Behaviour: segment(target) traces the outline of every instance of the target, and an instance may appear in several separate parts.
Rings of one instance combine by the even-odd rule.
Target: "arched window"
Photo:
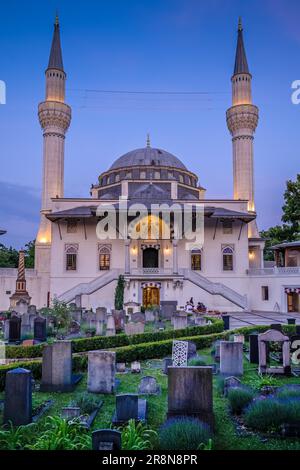
[[[222,248],[223,264],[223,270],[226,271],[233,271],[233,256],[234,252],[233,247],[229,246],[226,246]]]
[[[182,183],[184,182],[183,175],[181,174],[179,174],[179,182]]]
[[[77,269],[77,260],[78,248],[78,244],[68,244],[70,245],[65,245],[66,261],[66,270],[69,271],[76,271]]]
[[[99,256],[99,270],[110,270],[111,252],[111,246],[109,245],[100,245],[98,246]]]
[[[191,269],[193,270],[200,271],[202,268],[202,253],[201,249],[193,249],[191,252]]]
[[[120,176],[121,175],[117,174],[115,176],[115,182],[119,182],[120,180]]]

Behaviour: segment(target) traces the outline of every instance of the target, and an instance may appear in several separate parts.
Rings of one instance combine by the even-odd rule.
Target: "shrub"
[[[91,437],[83,427],[79,423],[79,421],[74,420],[69,422],[57,416],[47,416],[45,424],[47,429],[39,435],[34,444],[29,444],[25,446],[26,449],[33,450],[87,450],[91,448]]]
[[[30,442],[33,437],[33,431],[35,430],[36,424],[31,424],[26,426],[22,426],[14,427],[11,423],[7,429],[0,429],[0,450],[19,450],[23,449],[26,444]]]
[[[205,366],[207,365],[205,359],[203,357],[199,356],[195,357],[194,357],[189,360],[188,363],[189,366]]]
[[[276,386],[280,383],[278,379],[277,378],[270,374],[263,374],[259,373],[259,374],[250,378],[248,382],[252,387],[260,390],[262,388],[268,386],[266,387],[272,386],[272,387]]]
[[[227,396],[228,398],[230,409],[233,414],[241,414],[244,409],[251,403],[255,395],[253,390],[249,389],[245,389],[240,387],[235,387],[237,388],[233,388],[229,389]]]
[[[155,431],[148,428],[144,426],[141,422],[136,423],[132,418],[125,427],[121,429],[122,433],[121,439],[122,441],[122,450],[144,450],[153,448],[152,440],[157,438],[157,434]]]
[[[88,415],[92,413],[99,405],[99,400],[96,396],[91,394],[87,392],[85,392],[75,396],[74,400],[71,401],[71,406],[79,407],[82,414],[86,414]]]
[[[245,423],[250,427],[259,431],[278,431],[281,424],[285,423],[289,424],[292,416],[295,417],[297,410],[292,406],[289,410],[288,403],[272,398],[265,398],[267,399],[258,400],[251,404],[247,410],[245,416]],[[299,409],[300,412],[300,406]]]
[[[284,387],[284,386],[278,390],[277,393],[277,397],[283,399],[292,399],[296,398],[300,399],[300,387],[294,387],[292,386],[288,387]]]
[[[172,418],[166,421],[159,431],[159,445],[161,450],[197,450],[203,444],[208,444],[210,436],[210,430],[208,426],[196,419],[187,417],[183,417],[179,418]]]

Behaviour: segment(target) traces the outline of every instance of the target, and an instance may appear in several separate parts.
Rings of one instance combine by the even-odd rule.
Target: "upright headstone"
[[[23,338],[31,334],[32,332],[31,326],[30,323],[30,317],[28,311],[21,316],[21,337]]]
[[[185,312],[183,313],[177,313],[173,315],[173,324],[174,330],[182,329],[187,328],[188,324],[188,318],[186,313]]]
[[[187,366],[188,354],[188,342],[186,341],[178,341],[174,340],[172,346],[172,356],[173,366],[175,366],[182,367]]]
[[[7,424],[11,422],[13,426],[28,425],[32,420],[32,376],[31,371],[21,368],[16,368],[6,373],[5,389],[4,412],[4,423]]]
[[[9,341],[9,336],[10,324],[10,320],[8,319],[7,318],[4,322],[4,339],[5,341]]]
[[[220,341],[220,373],[224,375],[231,376],[238,376],[243,375],[243,343],[238,342],[226,341]]]
[[[213,427],[214,422],[213,413],[213,398],[212,375],[212,367],[168,367],[168,418],[179,416],[190,416],[195,417]]]
[[[129,321],[134,322],[141,322],[145,323],[145,314],[141,312],[135,312],[131,314],[131,320]]]
[[[160,392],[160,388],[155,377],[149,376],[143,376],[141,380],[138,391],[139,394],[147,394],[151,395],[152,394],[156,395]]]
[[[125,318],[125,310],[121,310],[113,309],[112,312],[112,314],[115,320],[115,325],[116,331],[120,331],[124,328]]]
[[[177,301],[162,301],[160,302],[161,308],[161,312],[162,318],[169,320],[171,320],[173,312],[177,310]]]
[[[96,393],[102,393],[106,394],[113,393],[115,389],[116,356],[115,352],[98,350],[96,351],[90,351],[88,354],[88,372],[87,387],[89,392]]]
[[[145,321],[148,322],[154,322],[155,320],[155,314],[153,310],[146,309],[145,312]]]
[[[31,315],[33,314],[34,315],[38,314],[37,313],[37,309],[35,305],[29,305],[28,308],[28,314]]]
[[[106,332],[106,336],[114,336],[116,333],[115,323],[115,319],[114,319],[113,315],[108,315],[107,317]]]
[[[98,451],[117,451],[121,450],[121,432],[116,430],[108,429],[103,429],[99,430],[92,431],[92,449]]]
[[[293,335],[290,339],[290,348],[291,358],[291,362],[293,366],[298,366],[299,368],[300,362],[300,335]]]
[[[45,342],[47,338],[46,319],[40,316],[37,316],[34,322],[34,338],[36,341]]]
[[[228,315],[222,315],[222,317],[224,325],[224,330],[229,330],[230,328],[230,316]]]
[[[9,342],[15,342],[20,341],[21,337],[21,318],[20,318],[16,315],[12,315],[9,321]]]
[[[40,389],[41,391],[50,392],[60,391],[65,392],[72,391],[76,383],[76,377],[72,377],[72,345],[71,341],[59,341],[44,347],[43,351],[42,372],[42,379]]]
[[[287,318],[287,323],[290,325],[295,325],[296,323],[296,318]]]
[[[233,337],[234,342],[240,342],[244,344],[245,340],[245,336],[242,334],[234,334]]]
[[[145,399],[139,399],[137,394],[124,394],[116,396],[116,412],[113,418],[113,424],[121,423],[120,424],[128,422],[131,419],[145,421],[146,419],[147,407],[147,403]]]
[[[257,364],[259,363],[259,359],[258,340],[258,334],[256,333],[254,333],[249,335],[249,359],[250,363]]]
[[[288,375],[291,373],[290,360],[290,338],[286,336],[280,331],[273,328],[258,335],[259,357],[259,373],[284,374]],[[274,366],[269,366],[267,359],[268,344],[272,342],[281,343],[282,347],[282,365]]]
[[[28,312],[28,302],[22,299],[20,299],[20,300],[16,302],[16,310],[19,315],[22,315]]]
[[[126,324],[125,325],[125,334],[128,335],[140,334],[144,333],[145,324],[142,322],[130,322]]]

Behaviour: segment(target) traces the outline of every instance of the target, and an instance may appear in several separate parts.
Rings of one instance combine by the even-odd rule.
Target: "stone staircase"
[[[216,283],[209,280],[200,274],[194,271],[185,268],[182,272],[184,278],[209,293],[213,295],[219,295],[223,297],[229,301],[245,310],[247,309],[248,305],[247,296],[240,294],[234,290],[221,283]]]
[[[74,301],[76,296],[83,295],[89,295],[104,287],[113,281],[117,280],[122,271],[117,269],[113,269],[106,272],[100,276],[87,283],[81,283],[75,286],[69,290],[65,292],[58,297],[58,300],[68,303]]]

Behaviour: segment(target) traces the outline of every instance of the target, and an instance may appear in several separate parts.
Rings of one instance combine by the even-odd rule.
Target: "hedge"
[[[129,336],[125,334],[120,334],[108,337],[101,336],[97,336],[89,338],[81,338],[72,340],[73,352],[85,352],[90,350],[105,349],[109,349],[136,344],[145,343],[170,339],[180,338],[184,336],[192,336],[216,333],[223,331],[223,321],[218,319],[211,318],[212,325],[190,327],[182,329],[157,332],[150,332]],[[45,344],[36,345],[23,347],[24,346],[6,346],[6,358],[12,359],[33,358],[41,357]]]
[[[135,360],[142,360],[156,358],[160,358],[165,356],[171,354],[173,339],[167,340],[129,345],[115,349],[117,362],[131,362]],[[5,376],[8,371],[17,367],[21,367],[32,371],[34,379],[40,379],[42,371],[42,360],[38,361],[15,362],[4,366],[0,366],[0,391],[4,389],[5,383]],[[208,347],[217,339],[228,337],[228,332],[221,332],[208,335],[191,336],[179,338],[186,341],[189,340],[195,342],[198,349]],[[73,370],[76,371],[85,370],[87,367],[87,355],[82,356],[73,356]]]

